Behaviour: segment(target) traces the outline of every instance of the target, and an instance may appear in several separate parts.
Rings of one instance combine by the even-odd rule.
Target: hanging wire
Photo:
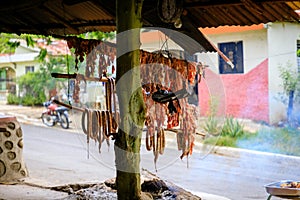
[[[67,73],[69,76],[70,72],[69,59],[68,50],[68,46],[66,43],[65,48],[65,54],[67,69]],[[72,104],[70,96],[70,81],[72,80],[68,79],[67,86],[67,100],[70,106]],[[66,18],[65,14],[65,12],[66,14],[65,9],[63,1],[61,4],[63,13],[63,17],[64,19]],[[66,36],[66,29],[64,26],[63,33],[64,31],[64,36]]]
[[[67,72],[68,76],[70,73],[70,69],[69,60],[68,51],[68,47],[66,44],[66,58]],[[68,102],[71,106],[70,93],[70,81],[72,80],[68,79],[67,92],[67,96]]]
[[[164,37],[166,38],[162,39],[162,35],[160,35],[161,41],[163,41],[163,42],[160,48],[160,50],[161,52],[164,47],[165,50],[168,49],[168,39],[166,35],[164,33]]]
[[[161,37],[161,41],[163,41],[163,42],[160,48],[160,52],[164,52],[162,51],[166,52],[168,57],[171,58],[172,56],[172,55],[169,50],[168,43],[169,38],[168,38],[166,34],[164,34],[164,37],[166,38],[162,39]]]

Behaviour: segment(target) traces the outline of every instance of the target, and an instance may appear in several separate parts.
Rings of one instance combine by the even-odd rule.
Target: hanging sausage
[[[143,95],[147,111],[147,116],[145,121],[146,131],[146,148],[153,151],[155,164],[159,154],[163,154],[165,146],[165,134],[164,129],[165,118],[167,121],[167,129],[171,129],[175,127],[179,127],[181,131],[177,131],[177,141],[178,149],[182,151],[181,159],[182,158],[191,154],[194,146],[194,137],[196,126],[196,115],[190,110],[195,109],[184,99],[187,86],[195,83],[195,77],[199,77],[197,81],[201,81],[201,77],[204,76],[204,68],[201,64],[171,57],[162,53],[153,53],[141,50],[140,53],[141,73],[141,80]],[[86,56],[86,63],[85,76],[76,76],[74,95],[75,102],[79,102],[79,86],[80,82],[92,77],[96,78],[100,81],[102,77],[107,77],[105,84],[106,98],[105,97],[106,106],[105,110],[87,110],[83,113],[82,120],[84,133],[87,134],[87,143],[91,138],[99,143],[99,152],[101,147],[101,143],[105,140],[109,143],[109,137],[116,134],[118,129],[119,117],[116,107],[115,84],[114,79],[108,78],[107,67],[111,66],[116,56],[116,48],[101,41],[95,40],[86,40],[73,37],[66,37],[69,48],[75,48],[76,66],[78,70],[78,63],[83,61]],[[162,101],[158,101],[154,96],[158,94],[164,90],[166,99]]]

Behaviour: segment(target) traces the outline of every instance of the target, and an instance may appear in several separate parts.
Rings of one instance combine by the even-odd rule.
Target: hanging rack
[[[104,82],[108,82],[108,79],[105,77],[98,78],[96,77],[88,77],[81,74],[73,73],[75,74],[71,74],[55,73],[51,73],[51,76],[54,78],[63,78],[72,79],[76,79],[77,76],[80,76],[84,78],[84,80],[91,81]]]
[[[86,111],[85,110],[85,109],[74,106],[72,106],[68,104],[66,104],[55,99],[53,101],[54,103],[65,107],[70,109],[82,112]]]

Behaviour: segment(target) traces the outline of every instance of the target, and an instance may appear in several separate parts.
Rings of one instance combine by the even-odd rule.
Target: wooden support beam
[[[51,76],[54,78],[61,78],[72,79],[76,79],[77,76],[79,76],[83,77],[83,80],[88,81],[103,82],[108,82],[108,79],[105,77],[97,78],[99,77],[87,77],[81,74],[75,74],[77,73],[71,74],[67,74],[55,73],[51,73]]]

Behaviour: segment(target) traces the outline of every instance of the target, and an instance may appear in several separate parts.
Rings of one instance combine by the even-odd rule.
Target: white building
[[[40,64],[34,59],[39,55],[40,49],[38,48],[30,48],[22,44],[16,49],[16,50],[14,54],[0,54],[0,101],[6,101],[6,98],[9,93],[15,93],[17,88],[16,87],[16,77],[22,76],[28,72],[32,72],[36,70],[38,70]]]
[[[41,64],[35,59],[39,55],[41,48],[47,48],[47,52],[53,55],[57,55],[59,54],[64,55],[70,51],[66,46],[66,42],[61,40],[52,42],[51,45],[46,45],[45,41],[38,41],[37,46],[39,46],[34,48],[26,46],[26,42],[21,40],[20,45],[16,48],[15,53],[11,54],[0,54],[0,101],[6,102],[7,95],[10,93],[16,94],[18,90],[16,82],[17,78],[29,72],[33,72],[39,70]]]
[[[280,74],[279,66],[286,67],[289,63],[295,72],[298,72],[299,64],[296,51],[300,48],[300,23],[276,22],[278,23],[272,23],[241,27],[239,26],[226,26],[215,28],[206,28],[201,30],[228,57],[233,61],[235,68],[231,69],[227,64],[227,67],[217,53],[199,54],[197,58],[210,66],[209,70],[222,82],[225,91],[224,106],[224,114],[229,114],[235,117],[246,118],[265,121],[271,123],[275,123],[286,118],[286,106],[279,99],[280,93],[283,93],[282,81]],[[207,107],[206,101],[210,98],[203,93],[200,93],[200,106]],[[204,113],[208,109],[203,109]]]

